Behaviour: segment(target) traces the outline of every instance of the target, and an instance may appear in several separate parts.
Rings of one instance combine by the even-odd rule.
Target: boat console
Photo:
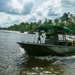
[[[46,44],[59,45],[63,45],[72,46],[72,41],[70,41],[66,40],[66,36],[62,34],[63,39],[61,40],[59,40],[60,36],[59,38],[59,34],[53,35],[55,34],[46,34],[45,44]]]

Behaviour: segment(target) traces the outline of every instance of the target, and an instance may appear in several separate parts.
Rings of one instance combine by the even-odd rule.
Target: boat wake
[[[54,63],[52,64],[62,64],[71,63],[75,61],[75,56],[66,56],[62,57],[58,56],[46,56],[44,57],[34,57],[37,59],[45,60],[49,61],[53,61]]]

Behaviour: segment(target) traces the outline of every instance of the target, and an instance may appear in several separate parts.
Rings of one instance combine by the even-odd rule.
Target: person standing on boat
[[[37,43],[41,43],[41,38],[42,34],[40,30],[39,29],[38,35],[38,39]]]

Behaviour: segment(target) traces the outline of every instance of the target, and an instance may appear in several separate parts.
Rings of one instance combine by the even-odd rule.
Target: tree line
[[[30,22],[32,23],[24,22],[19,23],[21,24],[17,24],[11,25],[12,26],[5,28],[1,28],[0,26],[0,29],[10,30],[19,31],[31,31],[29,30],[37,31],[38,26],[45,25],[49,25],[53,26],[51,25],[62,26],[66,26],[71,29],[72,29],[74,35],[75,33],[75,14],[69,13],[70,12],[66,13],[65,13],[60,17],[53,20],[49,19],[49,20],[46,19],[43,23],[40,19],[38,22]]]

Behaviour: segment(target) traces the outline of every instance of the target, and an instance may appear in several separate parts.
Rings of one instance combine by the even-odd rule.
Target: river
[[[34,37],[35,37],[37,36],[28,34],[22,33],[20,33],[16,31],[8,31],[0,30],[0,75],[75,75],[75,57],[74,55],[72,56],[61,57],[57,56],[51,56],[39,57],[29,58],[24,50],[20,48],[20,46],[16,43],[18,42],[25,41],[25,42],[29,41],[33,42],[34,40],[36,41]]]

